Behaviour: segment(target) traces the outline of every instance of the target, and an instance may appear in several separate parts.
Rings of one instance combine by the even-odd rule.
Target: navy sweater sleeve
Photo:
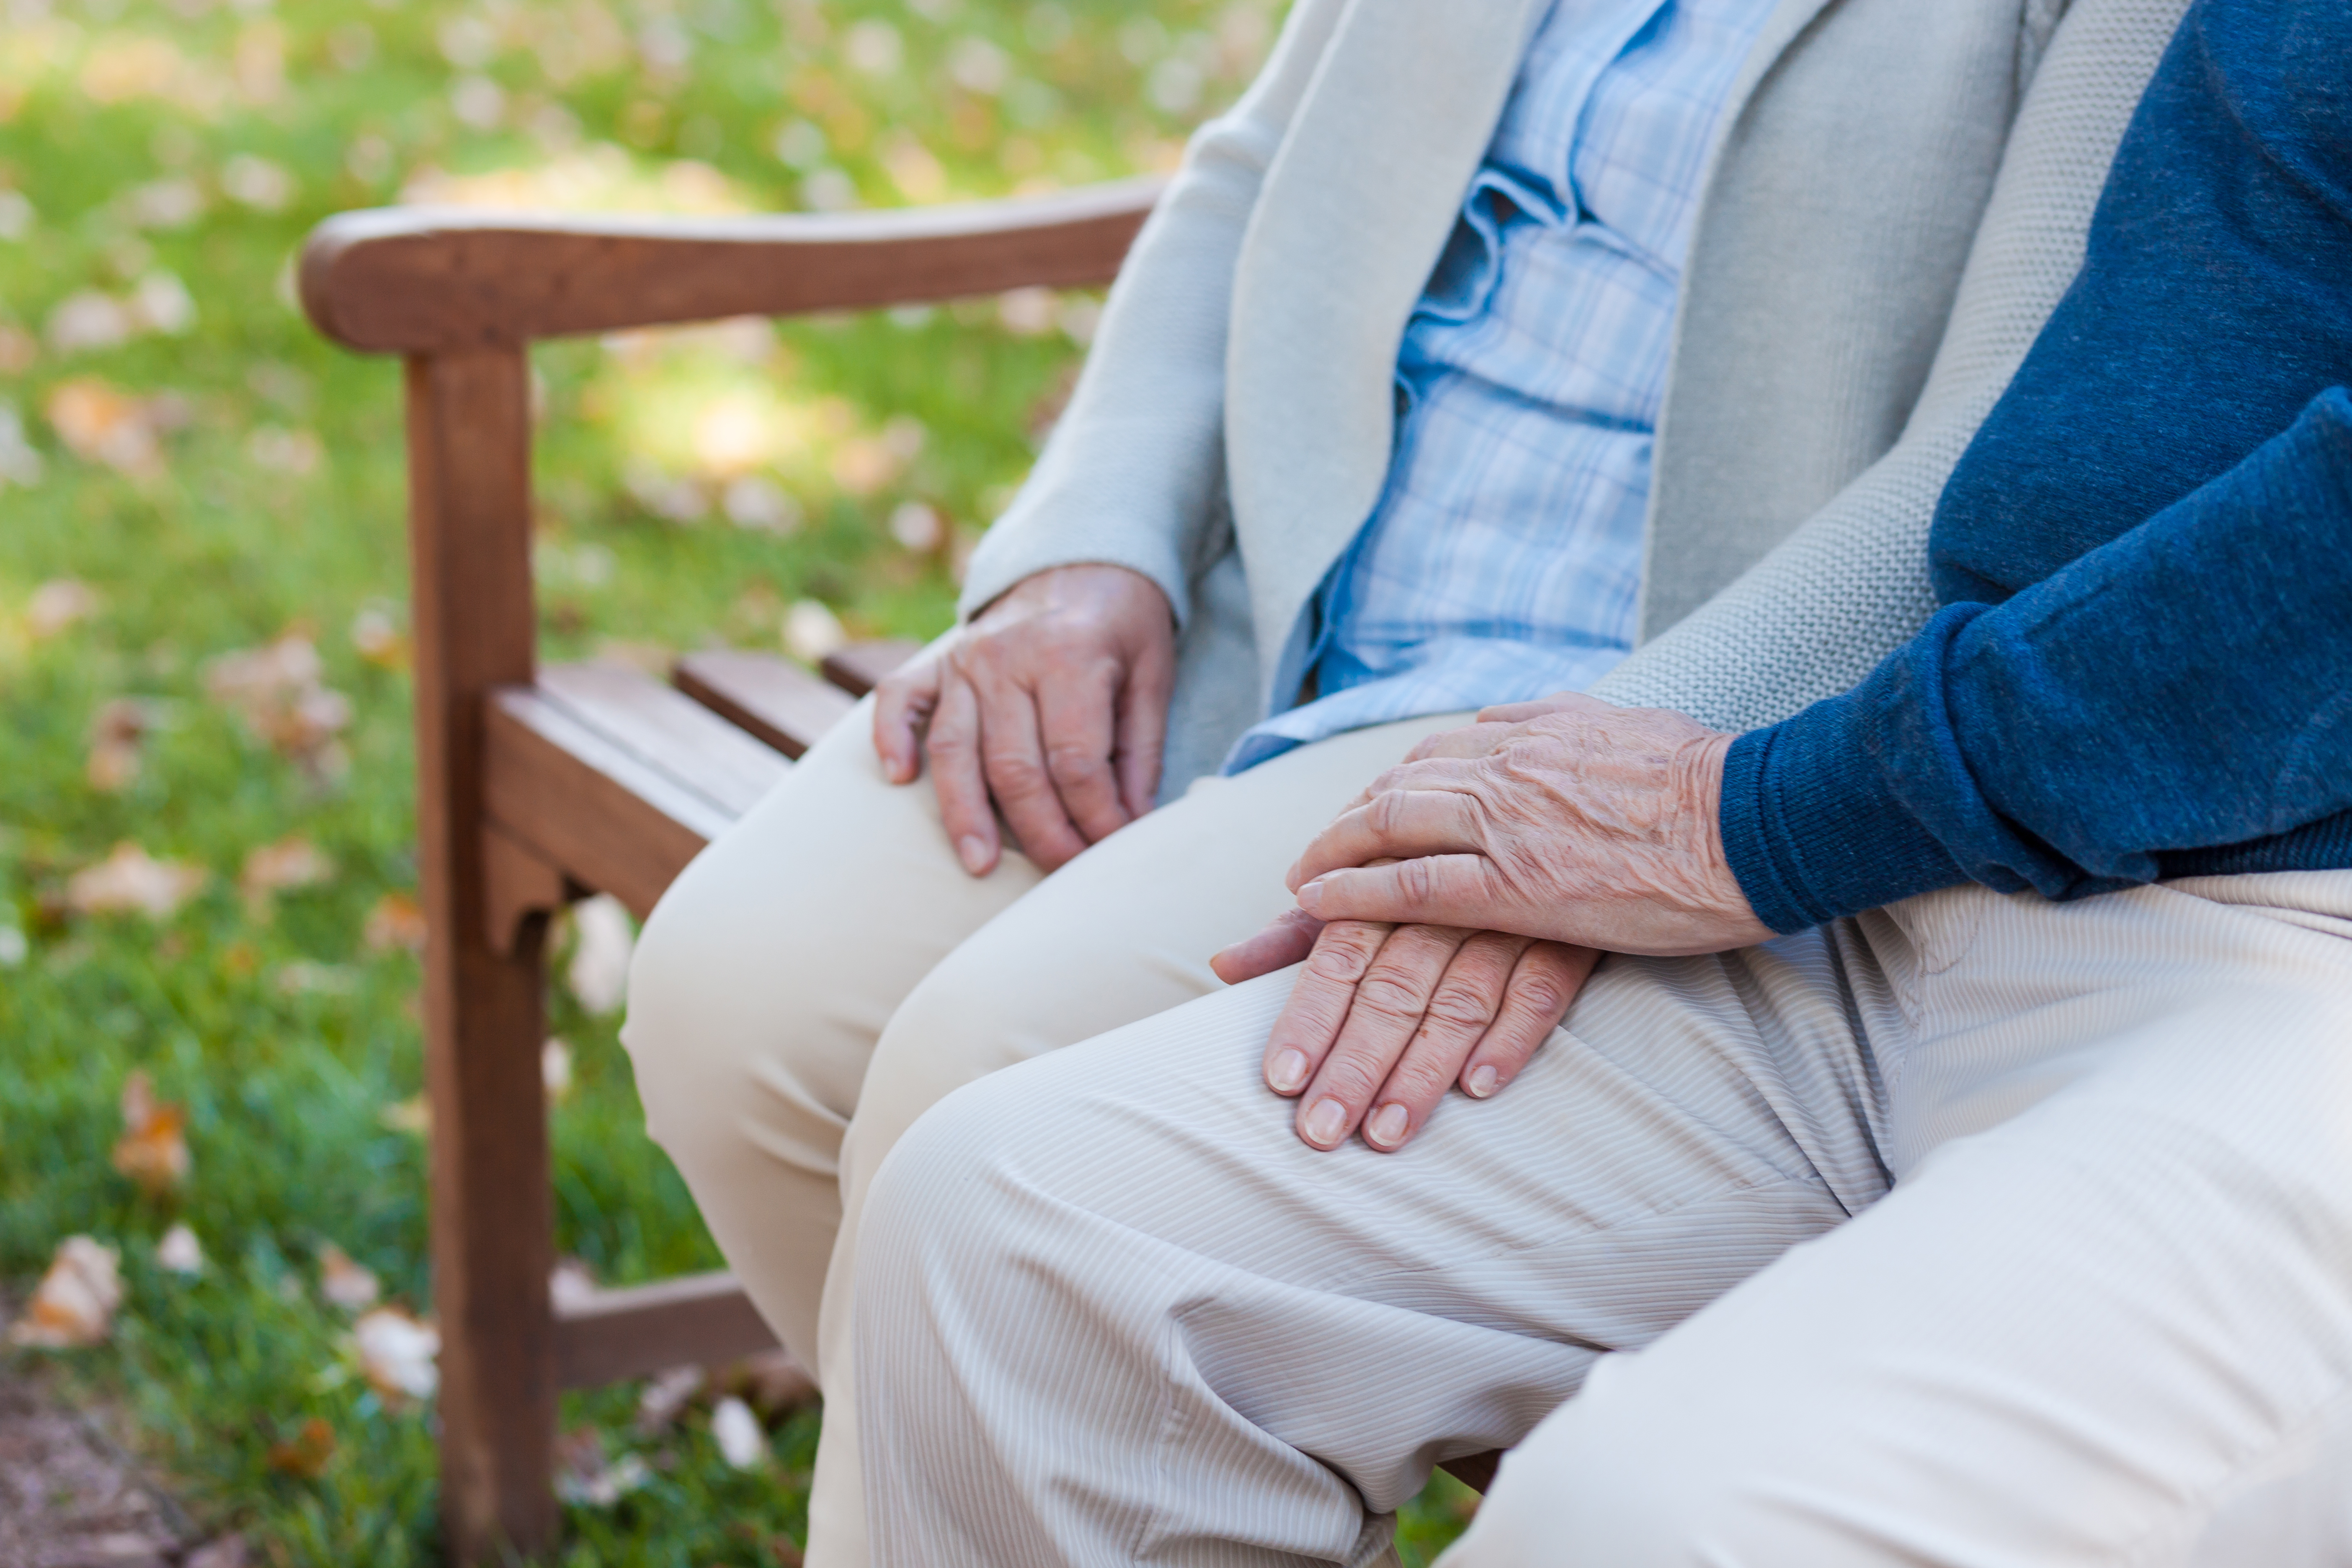
[[[1727,764],[1722,824],[1731,864],[1760,920],[1787,931],[1961,880],[2069,899],[2191,871],[2352,862],[2352,398],[2340,387],[2319,395],[2289,429],[2217,479],[1999,605],[1953,604],[1854,690],[1734,742]]]
[[[1943,612],[1856,691],[1737,742],[1729,755],[1721,819],[1727,853],[1759,916],[1784,931],[1965,879],[2063,898],[2196,872],[2352,866],[2343,679],[2352,631],[2352,510],[2347,508],[2345,385],[2352,381],[2352,5],[2343,0],[2194,0],[2126,132],[2089,232],[2083,268],[1947,484],[1930,537],[1930,568]]]

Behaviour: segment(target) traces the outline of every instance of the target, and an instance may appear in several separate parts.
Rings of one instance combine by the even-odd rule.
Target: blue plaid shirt
[[[1403,336],[1397,371],[1398,426],[1389,480],[1369,520],[1307,607],[1317,631],[1307,663],[1317,698],[1261,722],[1237,742],[1224,770],[1234,773],[1301,743],[1379,722],[1531,698],[1591,683],[1629,651],[1635,620],[1654,431],[1665,384],[1678,282],[1714,127],[1773,0],[1556,0],[1533,40],[1456,226]]]

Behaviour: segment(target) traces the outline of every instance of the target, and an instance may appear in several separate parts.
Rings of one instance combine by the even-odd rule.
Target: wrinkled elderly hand
[[[1220,977],[1233,984],[1305,960],[1306,966],[1266,1042],[1263,1072],[1276,1094],[1299,1097],[1298,1135],[1317,1148],[1333,1149],[1360,1127],[1367,1144],[1387,1152],[1400,1148],[1418,1131],[1453,1085],[1479,1100],[1495,1094],[1516,1076],[1564,1015],[1599,956],[1593,951],[1507,933],[1454,927],[1349,921],[1324,923],[1294,910],[1257,935],[1218,954],[1211,963]]]
[[[877,688],[873,740],[888,778],[911,784],[928,758],[945,829],[966,871],[977,877],[994,869],[1001,853],[997,810],[1029,858],[1049,872],[1150,809],[1158,785],[1175,663],[1173,618],[1166,597],[1148,577],[1113,565],[1075,565],[1041,572],[1015,584],[948,639],[885,679]]]
[[[1609,951],[1674,955],[1724,951],[1764,940],[1773,933],[1756,918],[1725,858],[1717,819],[1724,759],[1733,739],[1670,710],[1622,709],[1575,693],[1486,710],[1476,725],[1434,737],[1386,773],[1307,848],[1287,879],[1303,912],[1316,919],[1411,922],[1498,931]]]

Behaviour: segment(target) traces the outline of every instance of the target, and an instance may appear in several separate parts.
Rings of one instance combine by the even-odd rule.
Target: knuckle
[[[1423,993],[1410,979],[1388,970],[1376,968],[1365,975],[1357,986],[1356,1005],[1384,1018],[1418,1020],[1424,1012]]]
[[[1354,985],[1369,969],[1381,943],[1381,933],[1359,923],[1341,921],[1326,926],[1307,961],[1308,973],[1319,978]]]
[[[1360,1107],[1370,1100],[1381,1080],[1375,1065],[1356,1052],[1336,1054],[1326,1063],[1317,1086],[1320,1093],[1328,1093],[1352,1106]]]
[[[1492,1020],[1493,1011],[1485,995],[1470,986],[1449,982],[1441,985],[1425,1008],[1431,1021],[1464,1030],[1481,1027]]]
[[[1532,975],[1520,978],[1512,987],[1512,1000],[1529,1013],[1549,1016],[1564,1013],[1570,999],[1565,988],[1548,976]]]

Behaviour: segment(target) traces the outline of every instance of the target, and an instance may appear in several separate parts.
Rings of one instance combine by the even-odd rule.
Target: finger
[[[873,721],[874,744],[888,781],[898,785],[912,782],[920,772],[922,725],[937,705],[940,689],[941,665],[936,656],[925,655],[894,671],[877,685]]]
[[[1211,969],[1223,982],[1232,985],[1305,961],[1324,924],[1295,908],[1285,911],[1262,931],[1219,952],[1210,959]]]
[[[1389,926],[1368,922],[1346,922],[1327,926],[1318,933],[1291,994],[1268,1037],[1262,1068],[1268,1085],[1278,1095],[1294,1096],[1304,1089],[1339,1036],[1347,1018],[1358,984],[1377,955],[1389,932]]]
[[[1496,705],[1481,710],[1476,717],[1480,723],[1496,722],[1511,727],[1552,713],[1580,710],[1606,710],[1614,706],[1582,692],[1562,691],[1528,701]]]
[[[1327,1150],[1337,1146],[1361,1124],[1377,1093],[1423,1021],[1429,1002],[1454,954],[1472,932],[1459,929],[1409,924],[1393,930],[1356,984],[1344,1025],[1302,1097],[1296,1124],[1299,1136],[1312,1146]]]
[[[1484,1036],[1462,1064],[1459,1079],[1465,1093],[1477,1099],[1491,1097],[1510,1082],[1561,1021],[1600,959],[1594,949],[1550,942],[1535,942],[1522,952],[1504,989],[1501,1005]]]
[[[1099,841],[1129,822],[1113,768],[1118,677],[1115,667],[1106,664],[1098,669],[1074,677],[1048,678],[1038,688],[1035,700],[1045,764],[1061,811],[1087,843]]]
[[[1286,876],[1293,892],[1324,873],[1344,868],[1360,868],[1378,859],[1476,853],[1485,847],[1482,814],[1476,800],[1467,794],[1453,789],[1415,790],[1390,789],[1375,795],[1369,804],[1342,814],[1313,839]]]
[[[963,868],[973,877],[984,876],[997,865],[1001,845],[978,754],[980,718],[976,697],[968,682],[950,671],[943,674],[940,695],[925,739],[925,747],[940,810],[943,827]]]
[[[1132,818],[1139,818],[1152,810],[1160,787],[1173,677],[1172,648],[1155,643],[1132,663],[1118,705],[1116,768],[1127,811]]]
[[[1511,930],[1521,913],[1510,902],[1491,861],[1474,854],[1446,854],[1407,859],[1385,866],[1341,868],[1326,872],[1297,889],[1298,906],[1316,918],[1328,921],[1358,920],[1464,926],[1473,929]]]
[[[1031,691],[1022,684],[983,668],[971,672],[979,706],[981,765],[989,793],[1023,852],[1042,869],[1051,872],[1082,851],[1087,843],[1065,810],[1045,766],[1039,731],[1039,715]]]
[[[1514,724],[1483,722],[1437,732],[1425,737],[1409,752],[1403,761],[1412,763],[1435,758],[1476,758],[1490,754],[1509,736]]]
[[[1454,954],[1429,1001],[1422,1023],[1381,1086],[1363,1127],[1366,1143],[1387,1152],[1402,1147],[1424,1124],[1465,1069],[1465,1065],[1484,1039],[1504,1002],[1506,988],[1523,952],[1535,943],[1532,939],[1489,931],[1471,934]]]

